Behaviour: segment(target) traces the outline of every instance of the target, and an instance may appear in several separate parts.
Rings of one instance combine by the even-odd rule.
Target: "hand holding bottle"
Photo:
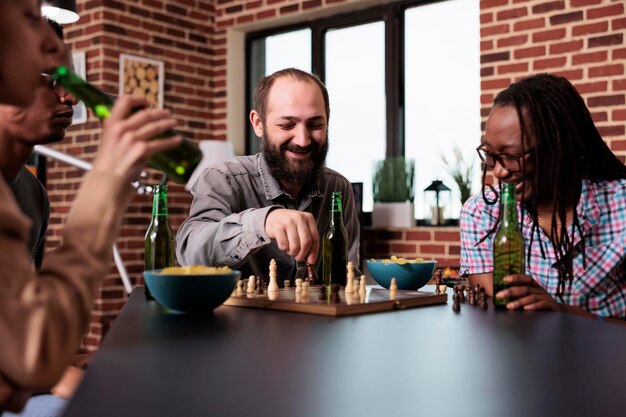
[[[167,110],[144,109],[131,114],[135,109],[147,106],[146,100],[140,98],[128,96],[124,96],[117,101],[111,112],[111,116],[104,121],[101,144],[98,154],[93,163],[93,170],[107,171],[126,178],[129,182],[135,180],[151,155],[178,146],[182,140],[181,136],[176,136],[161,140],[150,140],[167,130],[176,126],[177,122]]]
[[[495,294],[496,299],[504,299],[508,300],[506,308],[512,310],[518,309],[531,310],[548,310],[561,311],[561,305],[542,287],[530,276],[525,274],[513,274],[502,279],[509,287]]]
[[[308,264],[315,264],[318,256],[320,240],[316,223],[314,217],[311,213],[287,209],[273,209],[267,216],[265,222],[265,229],[267,234],[271,239],[275,239],[279,248],[297,260],[306,260]]]

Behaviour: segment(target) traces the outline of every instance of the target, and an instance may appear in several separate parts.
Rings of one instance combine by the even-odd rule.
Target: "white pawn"
[[[270,262],[269,271],[269,277],[268,292],[270,292],[277,291],[279,287],[278,288],[277,281],[277,264],[276,262],[273,258]]]
[[[284,280],[284,288],[289,288],[290,286],[290,280]]]
[[[236,295],[239,296],[243,295],[243,290],[242,285],[243,287],[243,282],[242,280],[238,280],[236,286]]]
[[[252,294],[255,292],[255,288],[256,278],[254,275],[250,275],[250,276],[248,279],[247,290],[247,294]]]
[[[389,289],[389,298],[392,300],[396,299],[398,288],[397,289],[396,277],[392,278],[391,283]]]
[[[354,282],[353,282],[355,277],[354,270],[354,266],[353,262],[348,262],[347,269],[347,275],[345,292],[346,294],[351,293],[354,291]]]
[[[365,276],[363,275],[361,275],[360,280],[359,291],[359,295],[362,300],[363,301],[364,301],[366,294]]]
[[[296,294],[300,294],[302,290],[302,285],[303,281],[301,278],[297,278],[295,281],[296,285],[295,292]]]

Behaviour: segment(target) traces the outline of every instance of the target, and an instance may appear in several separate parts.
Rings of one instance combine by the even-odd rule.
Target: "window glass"
[[[461,205],[458,188],[442,161],[443,154],[452,165],[457,165],[452,149],[459,147],[465,164],[473,163],[473,193],[479,192],[480,183],[479,163],[474,150],[480,139],[480,96],[479,5],[478,0],[451,0],[407,9],[405,13],[405,97],[406,119],[405,155],[416,160],[416,184],[415,201],[417,218],[430,218],[429,196],[423,191],[435,179],[441,180],[453,191],[442,197],[448,200],[447,218],[459,218]]]
[[[385,28],[383,22],[375,22],[341,29],[331,30],[326,33],[325,80],[329,92],[331,112],[329,127],[329,151],[327,159],[327,166],[343,174],[350,182],[363,182],[363,211],[371,211],[373,206],[372,189],[372,175],[374,161],[384,159],[386,148],[385,63]]]
[[[265,72],[266,76],[278,70],[290,67],[298,68],[304,71],[311,72],[311,30],[307,28],[266,37]]]
[[[252,43],[249,51],[250,69],[248,91],[248,99],[252,107],[254,100],[254,90],[260,78],[281,69],[292,67],[311,72],[311,32],[309,28],[287,32],[256,39]],[[247,129],[248,133],[248,153],[253,154],[260,151],[260,141],[248,123]]]

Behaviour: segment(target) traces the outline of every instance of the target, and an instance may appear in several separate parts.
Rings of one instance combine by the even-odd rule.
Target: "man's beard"
[[[324,165],[326,156],[328,151],[328,137],[321,147],[318,143],[313,141],[307,147],[303,147],[287,142],[278,147],[271,142],[265,130],[262,139],[262,152],[272,174],[277,180],[292,184],[301,184],[307,186],[316,183],[318,177]],[[311,156],[308,160],[291,161],[283,155],[287,150],[296,153],[301,153],[310,152]]]

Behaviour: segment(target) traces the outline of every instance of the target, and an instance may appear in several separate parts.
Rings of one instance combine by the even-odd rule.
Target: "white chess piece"
[[[302,290],[302,285],[303,281],[301,278],[297,278],[295,281],[296,285],[295,292],[296,294],[300,294]]]
[[[249,279],[248,277],[247,294],[252,294],[255,292],[255,288],[256,278],[254,275],[250,275]]]
[[[359,295],[363,303],[365,300],[366,293],[365,276],[363,275],[362,274],[360,278],[359,289]]]
[[[269,277],[268,292],[271,292],[278,291],[279,288],[277,284],[277,264],[276,262],[273,258],[270,262],[269,271]]]
[[[345,292],[347,294],[352,293],[354,290],[354,282],[355,275],[354,270],[354,266],[353,262],[348,262],[347,269],[346,285]]]
[[[243,282],[242,280],[238,280],[236,286],[236,295],[239,296],[243,295],[243,291],[242,286],[243,286]]]
[[[394,278],[392,278],[389,289],[389,298],[392,300],[396,299],[398,289],[397,284],[395,276]]]

